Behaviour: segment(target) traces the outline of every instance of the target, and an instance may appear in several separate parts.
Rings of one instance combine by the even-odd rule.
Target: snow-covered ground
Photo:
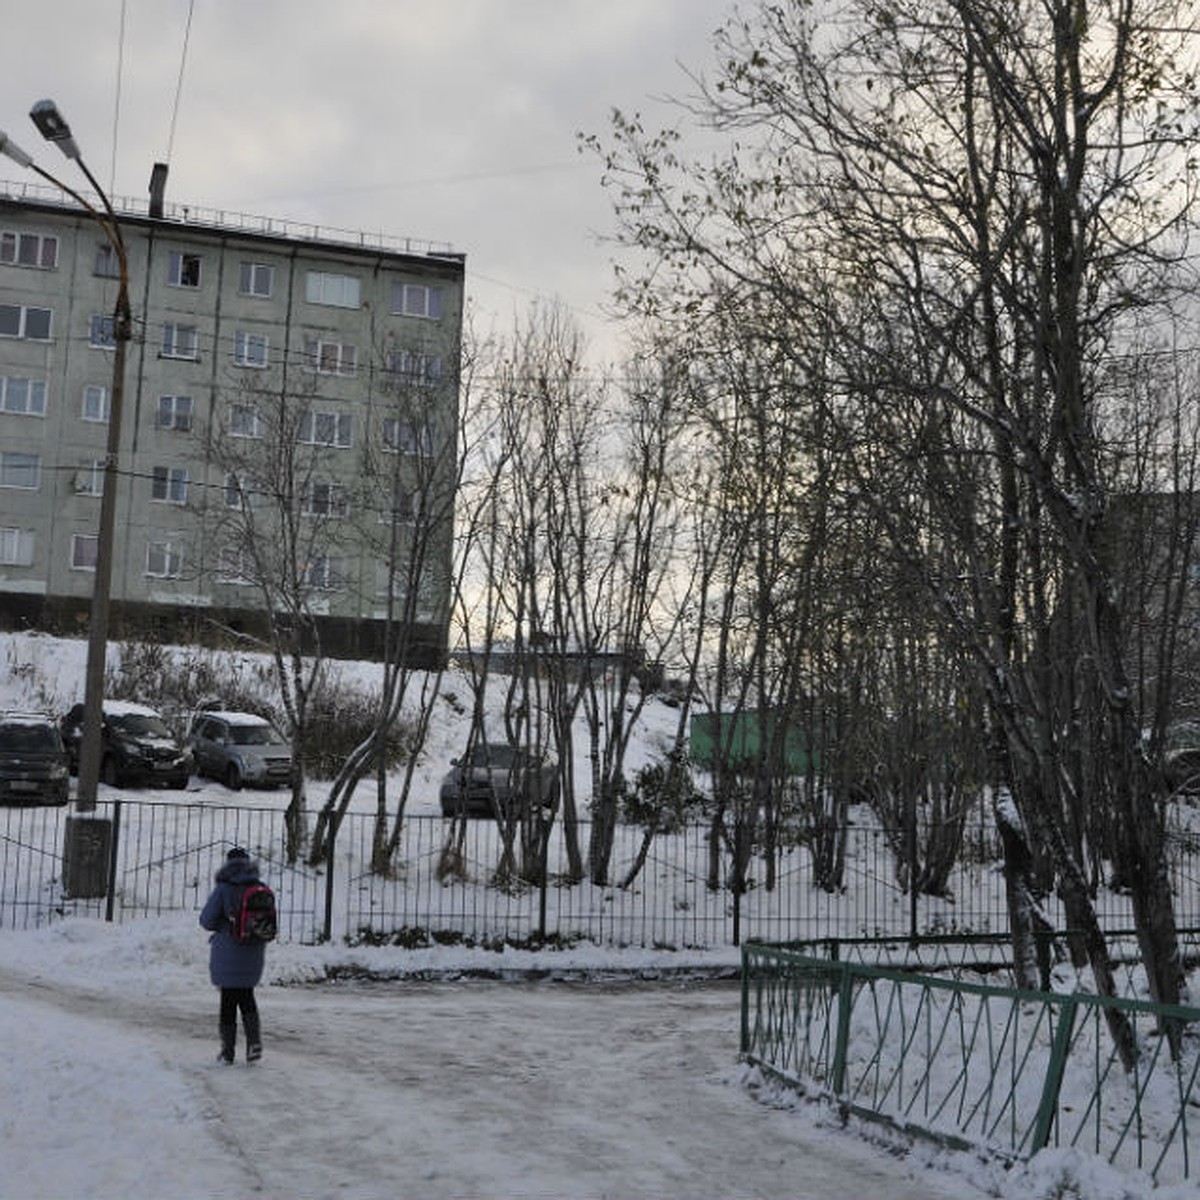
[[[0,1043],[4,1048],[4,1093],[0,1103],[0,1196],[7,1200],[127,1200],[129,1196],[318,1198],[583,1197],[935,1198],[985,1196],[1119,1200],[1144,1195],[1139,1185],[1086,1156],[1055,1153],[1015,1170],[918,1146],[903,1154],[861,1126],[842,1127],[826,1107],[791,1102],[737,1063],[739,991],[736,982],[616,981],[597,972],[595,957],[566,952],[519,956],[512,969],[592,971],[589,982],[464,980],[455,971],[471,965],[460,950],[441,949],[422,965],[441,969],[443,982],[312,983],[338,949],[273,946],[260,999],[267,1051],[261,1065],[217,1065],[216,997],[206,978],[206,935],[186,916],[117,925],[71,919],[36,932],[0,934]],[[647,971],[681,967],[677,954],[642,960]]]
[[[736,952],[616,951],[595,947],[539,952],[273,945],[261,998],[267,1054],[258,1068],[216,1066],[216,997],[207,980],[207,943],[192,913],[118,924],[71,918],[38,930],[0,933],[0,1041],[5,1059],[0,1114],[0,1200],[158,1195],[173,1197],[720,1197],[1000,1197],[1124,1200],[1145,1195],[1145,1184],[1080,1154],[1052,1152],[1011,1171],[969,1156],[887,1146],[862,1126],[841,1127],[827,1107],[796,1103],[737,1064],[739,995],[737,985],[687,979],[736,962]],[[0,707],[66,708],[82,675],[82,643],[0,635]],[[329,969],[339,965],[410,978],[386,983],[328,984]],[[458,730],[438,729],[430,764],[454,744]],[[505,983],[469,978],[479,967],[511,976]],[[33,680],[53,681],[55,696],[31,693]],[[1155,1193],[1164,1200],[1196,1195],[1192,1187]]]

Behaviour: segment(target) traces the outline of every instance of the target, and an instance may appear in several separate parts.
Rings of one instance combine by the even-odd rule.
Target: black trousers
[[[253,988],[224,988],[220,988],[220,1024],[225,1025],[236,1025],[237,1015],[241,1011],[244,1027],[248,1020],[256,1016],[258,1011]]]

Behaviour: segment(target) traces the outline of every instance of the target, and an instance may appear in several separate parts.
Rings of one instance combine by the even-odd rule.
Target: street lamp
[[[101,227],[119,262],[119,286],[113,321],[114,357],[103,486],[90,619],[76,806],[78,812],[94,812],[100,769],[104,679],[106,665],[121,424],[127,344],[132,338],[132,321],[128,290],[128,263],[119,223],[110,201],[87,166],[64,118],[52,100],[43,100],[34,105],[29,115],[44,138],[57,144],[67,158],[76,162],[103,205],[102,213],[75,190],[36,164],[31,157],[0,131],[0,153],[31,170],[74,199]]]

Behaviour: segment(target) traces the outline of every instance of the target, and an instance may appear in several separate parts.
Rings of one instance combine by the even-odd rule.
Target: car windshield
[[[284,738],[271,725],[241,725],[230,727],[230,740],[234,743],[240,745],[284,745]]]
[[[523,759],[523,752],[517,747],[504,744],[477,745],[471,756],[471,765],[475,767],[490,767],[496,769],[506,770],[520,765]]]
[[[1200,727],[1190,724],[1180,724],[1170,727],[1167,731],[1165,739],[1166,748],[1170,750],[1191,749],[1200,749]]]
[[[58,745],[54,730],[44,725],[14,723],[0,726],[0,750],[8,752],[54,752]]]
[[[122,713],[109,717],[111,725],[118,731],[127,735],[140,736],[146,735],[167,738],[173,736],[161,718],[153,714],[133,713]]]

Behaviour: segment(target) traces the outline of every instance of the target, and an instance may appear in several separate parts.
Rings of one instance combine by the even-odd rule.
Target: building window
[[[307,411],[302,416],[299,430],[298,441],[305,444],[346,448],[352,446],[352,432],[353,420],[350,414],[327,412],[317,412]]]
[[[13,376],[0,376],[0,411],[24,415],[45,416],[46,386],[45,381]]]
[[[408,579],[405,570],[390,570],[387,562],[377,562],[375,570],[376,578],[376,595],[380,598],[390,597],[398,603],[402,603],[407,593]]]
[[[218,582],[237,585],[246,585],[252,583],[254,576],[253,556],[247,551],[234,545],[220,549],[217,570]]]
[[[152,470],[152,498],[157,501],[183,505],[187,502],[189,475],[187,469],[155,466]]]
[[[120,261],[116,249],[106,241],[98,244],[94,261],[93,274],[98,277],[109,278],[120,278]]]
[[[71,569],[91,571],[96,569],[98,554],[98,540],[97,535],[83,534],[73,534],[71,548]]]
[[[1,451],[0,456],[0,487],[28,490],[38,490],[40,483],[40,455],[13,451]]]
[[[95,459],[84,462],[76,472],[74,490],[77,495],[96,497],[102,496],[104,487],[105,469],[105,461],[101,459]]]
[[[391,314],[408,316],[440,321],[443,314],[443,287],[396,282],[391,287]]]
[[[389,570],[389,563],[381,561],[375,563],[375,589],[377,598],[382,601],[386,599],[399,608],[408,608],[409,596],[414,582],[411,578],[411,568],[406,566],[394,567]],[[429,614],[433,612],[435,602],[431,594],[432,589],[427,576],[423,576],[415,582],[415,611],[420,614]]]
[[[385,364],[387,372],[404,384],[427,387],[436,385],[441,380],[441,356],[407,350],[393,350],[388,352]]]
[[[331,517],[343,517],[349,514],[349,501],[345,486],[332,482],[310,482],[303,491],[301,512],[306,516]]]
[[[427,426],[418,427],[414,422],[397,418],[384,418],[382,424],[382,436],[383,448],[388,452],[427,456],[432,456],[432,434]]]
[[[193,399],[189,396],[180,396],[166,395],[159,398],[156,421],[157,428],[186,432],[191,430],[193,421]]]
[[[166,540],[148,542],[147,547],[145,575],[158,578],[177,578],[182,574],[183,560],[182,546],[178,543]]]
[[[48,341],[51,335],[52,315],[51,309],[5,304],[0,304],[0,336],[5,337]]]
[[[198,335],[196,326],[174,323],[164,323],[161,357],[195,360],[198,356]]]
[[[12,566],[29,566],[33,564],[34,538],[32,531],[10,527],[0,528],[0,564]]]
[[[339,590],[345,585],[345,559],[339,556],[319,556],[301,566],[301,581],[303,585],[318,590]]]
[[[261,506],[266,494],[260,483],[255,478],[241,476],[232,472],[225,475],[223,489],[224,503],[228,509],[247,510]]]
[[[305,337],[304,342],[305,366],[319,373],[347,376],[355,375],[357,368],[357,352],[355,346],[314,337]]]
[[[106,423],[109,419],[110,407],[107,387],[98,385],[86,385],[83,391],[82,420],[90,422]]]
[[[0,231],[0,263],[49,270],[57,267],[58,238],[53,236],[7,231]]]
[[[103,348],[113,348],[116,344],[114,318],[110,316],[96,314],[90,317],[89,343],[92,347]]]
[[[201,281],[201,256],[197,254],[171,251],[168,256],[168,283],[172,286],[191,288],[199,288]]]
[[[339,307],[356,309],[360,307],[361,299],[360,280],[354,276],[323,272],[309,271],[306,278],[306,300],[310,303]]]
[[[380,508],[379,521],[382,524],[412,524],[416,522],[419,507],[418,494],[415,490],[398,484],[393,485],[391,509]]]
[[[256,262],[242,261],[240,269],[240,281],[239,290],[241,294],[269,299],[273,291],[273,274],[274,268],[270,265]]]
[[[264,368],[268,366],[268,337],[264,334],[257,334],[239,330],[235,333],[234,360],[238,365],[257,368]]]
[[[264,424],[261,413],[256,406],[235,404],[230,406],[229,427],[230,436],[261,439],[264,435]]]

